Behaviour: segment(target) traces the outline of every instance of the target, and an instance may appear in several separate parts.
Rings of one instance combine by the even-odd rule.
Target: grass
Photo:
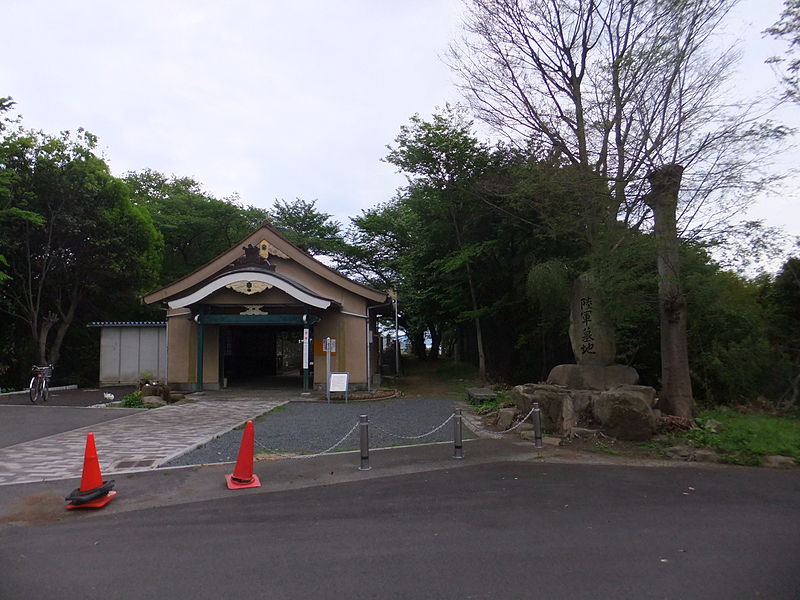
[[[399,378],[391,379],[392,385],[408,396],[414,395],[437,396],[464,396],[466,388],[476,385],[477,378],[475,368],[471,365],[463,363],[458,363],[444,359],[420,361],[414,357],[403,356],[403,373]]]
[[[792,457],[800,464],[800,418],[759,413],[743,413],[727,408],[719,408],[702,412],[697,420],[701,424],[713,419],[721,423],[723,427],[719,434],[700,427],[685,433],[672,436],[664,440],[661,444],[687,443],[697,448],[710,448],[718,452],[723,463],[749,465],[758,465],[764,456],[779,455]]]
[[[737,464],[758,464],[763,456],[772,455],[789,456],[800,462],[800,419],[766,414],[747,414],[728,409],[718,409],[701,413],[700,422],[710,419],[717,420],[723,424],[723,430],[716,434],[704,429],[689,432],[689,441],[694,445],[700,445],[713,448]]]
[[[594,452],[606,454],[618,456],[623,453],[613,448],[608,444],[600,440],[597,440],[593,449]]]

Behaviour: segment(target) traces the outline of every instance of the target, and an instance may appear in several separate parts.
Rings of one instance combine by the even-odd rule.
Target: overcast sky
[[[276,198],[318,200],[317,207],[344,222],[361,210],[389,200],[403,180],[390,165],[380,161],[402,125],[415,113],[428,117],[435,107],[460,100],[453,76],[441,60],[448,43],[459,33],[461,6],[459,0],[342,0],[244,1],[164,0],[136,2],[0,0],[4,55],[0,68],[0,96],[13,96],[26,127],[52,132],[83,127],[100,137],[100,146],[115,175],[151,168],[169,174],[194,177],[218,198],[238,194],[243,203],[268,208]],[[782,0],[744,0],[728,26],[732,34],[744,38],[744,59],[739,73],[742,88],[763,91],[777,81],[763,59],[783,50],[783,45],[760,34],[780,16]],[[800,236],[800,214],[795,179],[780,195],[762,198],[752,215]],[[783,115],[791,121],[800,108],[794,108]]]

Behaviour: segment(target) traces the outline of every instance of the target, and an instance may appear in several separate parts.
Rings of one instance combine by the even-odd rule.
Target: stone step
[[[483,402],[496,399],[497,395],[495,392],[487,388],[472,387],[467,389],[467,394],[469,401],[473,402]]]

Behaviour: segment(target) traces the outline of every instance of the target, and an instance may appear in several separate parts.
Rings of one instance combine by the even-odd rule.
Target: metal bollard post
[[[454,420],[454,452],[453,459],[463,459],[462,427],[462,423],[463,419],[462,414],[462,409],[456,408],[454,412],[455,417]]]
[[[369,461],[369,445],[368,422],[368,415],[360,415],[359,418],[360,442],[360,447],[361,461],[359,470],[370,470]]]
[[[535,448],[542,448],[543,446],[542,440],[541,417],[541,411],[538,402],[533,402],[533,413],[532,415],[533,419],[535,439],[534,440],[535,444]]]

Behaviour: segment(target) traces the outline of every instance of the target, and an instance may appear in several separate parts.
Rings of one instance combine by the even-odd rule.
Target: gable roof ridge
[[[313,271],[317,271],[319,267],[340,278],[348,284],[359,287],[371,294],[386,294],[381,291],[353,280],[337,270],[325,264],[287,239],[284,235],[267,220],[263,220],[259,227],[255,229],[242,238],[232,246],[205,263],[199,266],[188,273],[149,293],[142,296],[141,300],[145,303],[149,303],[156,301],[155,299],[149,302],[145,299],[163,292],[168,288],[172,287],[190,278],[242,245],[261,230],[265,230],[273,234],[282,242],[286,244],[308,261],[304,266]]]

